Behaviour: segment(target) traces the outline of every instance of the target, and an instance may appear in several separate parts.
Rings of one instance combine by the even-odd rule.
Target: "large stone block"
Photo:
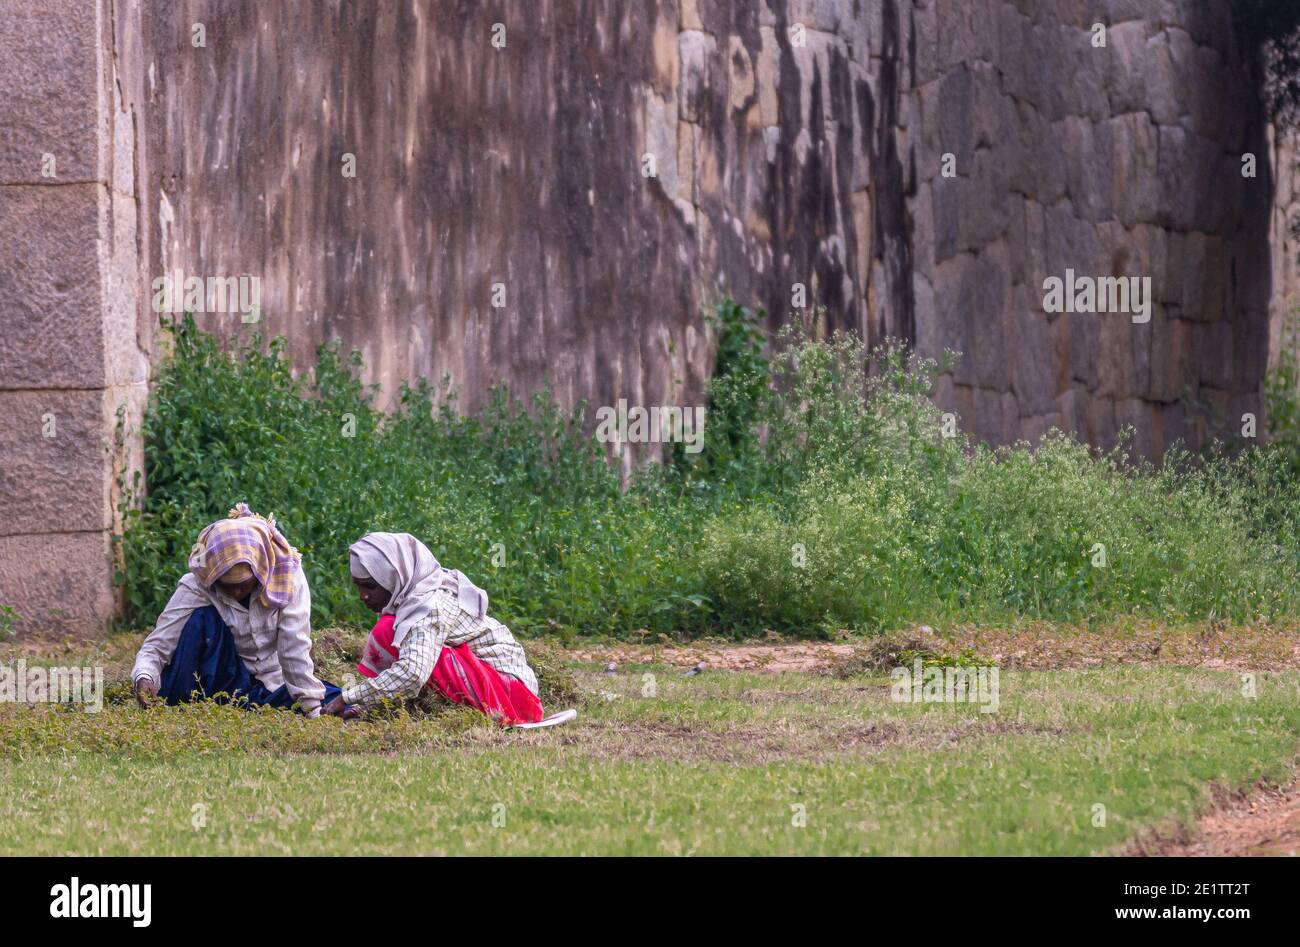
[[[104,379],[110,385],[147,383],[150,369],[148,355],[141,349],[139,339],[143,329],[152,329],[154,317],[149,296],[141,300],[139,259],[137,248],[137,205],[133,199],[115,190],[110,192],[108,230],[112,237],[100,245],[101,270],[105,308],[103,336],[104,352]]]
[[[996,37],[995,0],[965,0],[960,3],[937,3],[937,20],[935,24],[937,47],[936,54],[940,69],[949,69],[960,64],[980,60],[991,61]]]
[[[975,135],[973,116],[974,96],[974,82],[971,71],[961,66],[948,74],[940,81],[938,114],[931,117],[939,126],[939,152],[952,153],[955,157],[959,175],[971,173],[974,155]]]
[[[1167,34],[1155,31],[1151,21],[1141,20],[1116,24],[1108,30],[1109,67],[1107,71],[1107,88],[1112,113],[1120,114],[1147,110],[1158,125],[1175,124],[1186,109],[1180,97],[1187,91],[1179,85]]]
[[[1240,179],[1240,164],[1224,156],[1220,146],[1179,126],[1160,125],[1159,130],[1159,169],[1162,220],[1167,226],[1180,231],[1199,230],[1205,232],[1219,232],[1227,216],[1227,206],[1223,198],[1225,190],[1235,186],[1229,175],[1235,173]],[[1205,182],[1207,186],[1192,186],[1191,182]]]
[[[29,533],[107,530],[112,522],[109,500],[111,473],[110,448],[117,404],[110,405],[105,389],[66,391],[0,391],[0,535]]]
[[[975,151],[974,164],[969,177],[959,177],[960,185],[959,236],[958,245],[961,250],[978,251],[987,244],[1002,237],[1007,229],[1009,212],[1009,188],[1005,161],[993,149],[986,148]]]
[[[838,32],[846,16],[843,4],[836,3],[835,0],[787,0],[787,11],[790,21],[804,24],[806,28],[829,32]]]
[[[997,47],[998,51],[997,62],[1003,90],[1006,94],[1015,98],[1025,98],[1033,80],[1030,76],[1029,62],[1026,54],[1029,41],[1026,34],[1030,27],[1030,20],[1010,3],[1001,3],[997,12]]]
[[[1096,226],[1075,216],[1067,203],[1060,202],[1044,209],[1045,262],[1047,275],[1064,279],[1067,269],[1073,269],[1076,276],[1097,275],[1109,262],[1098,235]]]
[[[975,363],[970,346],[973,342],[971,323],[972,300],[970,290],[972,279],[972,258],[965,253],[936,264],[932,281],[934,290],[936,334],[935,345],[940,348],[946,346],[962,353],[963,357],[958,360],[954,372],[954,382],[960,386],[969,386],[976,383]]]
[[[1233,314],[1232,320],[1224,320],[1231,329],[1234,341],[1233,366],[1234,387],[1239,393],[1250,394],[1258,391],[1268,364],[1269,348],[1266,316],[1263,310],[1256,311],[1245,307]]]
[[[1153,457],[1156,453],[1157,440],[1163,426],[1157,419],[1161,413],[1157,407],[1146,401],[1135,398],[1127,398],[1115,402],[1115,420],[1117,432],[1127,428],[1131,430],[1132,436],[1130,451],[1132,455],[1140,457]]]
[[[1118,428],[1116,418],[1116,404],[1110,397],[1087,396],[1079,402],[1082,408],[1082,426],[1077,429],[1080,437],[1106,450],[1112,448],[1117,441]]]
[[[1234,349],[1236,345],[1232,324],[1225,322],[1195,324],[1192,328],[1192,343],[1195,377],[1202,384],[1225,390],[1232,388],[1234,377]]]
[[[1099,222],[1112,217],[1112,154],[1111,127],[1109,123],[1093,124],[1089,119],[1070,116],[1063,121],[1064,139],[1061,144],[1067,167],[1067,183],[1076,215],[1085,221]]]
[[[1071,94],[1067,88],[1072,79],[1070,63],[1063,53],[1063,43],[1066,29],[1054,20],[1037,20],[1025,33],[1028,44],[1026,51],[1027,68],[1031,75],[1029,86],[1024,91],[1025,100],[1038,110],[1048,122],[1057,122],[1070,112],[1068,104]]]
[[[27,534],[0,536],[0,604],[10,605],[18,615],[18,630],[25,638],[54,638],[69,636],[93,637],[107,632],[114,614],[115,602],[111,540],[108,532],[86,532]]]
[[[1105,85],[1111,61],[1107,49],[1093,45],[1093,35],[1090,29],[1067,27],[1061,33],[1059,41],[1062,48],[1056,54],[1068,71],[1069,79],[1060,91],[1064,107],[1068,113],[1086,117],[1095,123],[1103,121],[1111,112]]]
[[[1143,341],[1132,331],[1133,327],[1128,316],[1124,314],[1099,313],[1090,317],[1096,321],[1100,350],[1097,365],[1097,394],[1114,399],[1142,393],[1145,389],[1146,375],[1142,372],[1141,385],[1136,380],[1139,359],[1135,347]]]
[[[935,308],[935,294],[929,280],[922,274],[916,272],[913,276],[913,301],[916,332],[915,349],[920,355],[938,360],[942,355],[946,341],[939,330],[938,317]]]
[[[1170,403],[1157,405],[1155,416],[1159,419],[1159,427],[1162,449],[1166,450],[1181,441],[1183,447],[1188,447],[1196,435],[1194,423],[1189,419],[1186,404],[1180,400]]]
[[[1017,133],[1009,160],[1017,189],[1047,207],[1067,195],[1066,174],[1066,161],[1062,159],[1061,146],[1063,130],[1060,123],[1050,124],[1038,109],[1026,103],[1017,103],[1013,125]]]
[[[1071,336],[1070,351],[1070,373],[1074,383],[1089,391],[1095,391],[1099,384],[1099,362],[1101,357],[1100,328],[1097,314],[1089,313],[1066,313],[1057,318],[1067,325]]]
[[[937,264],[948,260],[958,252],[959,246],[961,213],[960,209],[962,188],[971,186],[959,177],[949,177],[936,176],[929,187],[931,202],[930,224],[933,229],[928,241],[932,247],[933,261]]]
[[[754,63],[755,79],[759,110],[759,121],[764,128],[775,126],[779,120],[779,97],[777,91],[777,85],[779,81],[779,69],[778,60],[779,48],[773,28],[763,26],[760,30],[761,47]]]
[[[1066,432],[1073,432],[1078,434],[1082,437],[1086,437],[1086,411],[1088,395],[1084,392],[1076,388],[1071,388],[1057,396],[1055,414],[1059,415],[1061,422],[1061,429]]]
[[[1158,328],[1153,334],[1151,349],[1148,397],[1155,401],[1168,403],[1176,401],[1193,380],[1191,376],[1189,347],[1191,335],[1187,323],[1181,319],[1170,319],[1162,316],[1159,320]],[[1157,321],[1154,317],[1151,325],[1157,325]]]
[[[1213,305],[1213,301],[1205,299],[1201,292],[1207,260],[1207,237],[1202,233],[1193,231],[1182,235],[1180,257],[1175,264],[1182,286],[1178,294],[1182,316],[1191,320],[1207,322],[1216,320],[1221,311]]]
[[[1113,117],[1108,122],[1111,151],[1108,166],[1111,177],[1110,182],[1100,182],[1100,186],[1109,186],[1110,204],[1121,223],[1130,227],[1140,222],[1151,223],[1156,222],[1160,204],[1159,158],[1157,129],[1146,112],[1136,112]]]
[[[973,361],[977,383],[982,387],[1000,392],[1010,389],[1010,367],[1015,357],[1006,334],[1008,282],[1008,262],[1005,244],[999,243],[988,248],[971,262],[962,292],[963,311],[970,324],[966,336],[972,348],[966,357]]]
[[[0,276],[0,322],[5,340],[0,349],[0,388],[91,388],[105,385],[104,318],[101,278],[101,228],[106,217],[101,196],[108,192],[98,184],[81,184],[62,187],[22,186],[0,187]]]
[[[914,69],[916,85],[926,85],[945,73],[939,59],[938,4],[915,5],[911,11],[914,27],[914,44],[915,50]],[[881,53],[883,30],[877,26],[871,33],[871,55],[879,57]],[[872,5],[879,6],[882,0],[873,0]]]
[[[717,41],[713,36],[699,31],[690,30],[679,33],[678,40],[680,83],[677,96],[680,119],[698,123],[709,99],[717,93],[711,92],[714,72],[724,75],[716,59]]]
[[[1056,392],[1054,373],[1051,331],[1046,317],[1028,298],[1026,287],[1017,287],[1013,293],[1013,304],[1009,317],[1013,322],[1014,329],[1008,340],[1008,356],[1011,363],[1011,382],[1022,413],[1033,415],[1043,415],[1053,411]]]
[[[0,184],[62,184],[106,179],[108,140],[100,137],[101,52],[101,0],[44,0],[38,3],[6,0],[0,9],[0,143]],[[43,177],[43,155],[53,155],[55,178]]]

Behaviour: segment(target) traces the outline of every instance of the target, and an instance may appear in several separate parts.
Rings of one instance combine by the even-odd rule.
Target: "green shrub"
[[[323,347],[313,373],[295,379],[279,342],[227,352],[187,320],[173,328],[175,350],[156,380],[144,430],[148,491],[126,518],[123,573],[128,625],[149,625],[172,592],[198,530],[241,500],[276,519],[304,556],[317,626],[368,621],[347,575],[346,546],[372,528],[408,531],[488,590],[493,613],[523,635],[754,633],[769,628],[815,634],[833,627],[892,628],[922,620],[1105,619],[1125,612],[1168,618],[1253,618],[1296,612],[1300,593],[1300,490],[1282,444],[1199,460],[1174,452],[1159,467],[1130,461],[1122,447],[1102,456],[1064,434],[994,452],[947,433],[929,393],[942,366],[889,342],[870,354],[850,336],[815,341],[790,328],[768,356],[755,314],[724,302],[715,320],[723,350],[710,391],[704,451],[643,468],[626,487],[584,425],[584,405],[563,412],[545,390],[525,405],[498,388],[482,411],[462,416],[446,383],[436,389],[421,381],[403,390],[396,411],[383,415],[358,379],[360,360]]]
[[[139,507],[127,513],[122,552],[127,625],[149,625],[175,588],[198,530],[242,499],[259,512],[273,514],[287,537],[302,553],[313,596],[314,621],[320,626],[368,618],[348,578],[346,548],[368,530],[409,531],[419,536],[442,562],[465,572],[489,591],[493,613],[524,632],[602,630],[643,626],[668,631],[682,610],[697,611],[704,600],[677,552],[681,534],[690,528],[690,509],[663,501],[663,477],[647,477],[627,494],[597,444],[581,432],[583,405],[562,413],[548,392],[538,393],[529,409],[498,388],[482,413],[461,417],[445,384],[437,393],[423,382],[401,391],[399,408],[385,417],[358,380],[360,357],[342,358],[335,348],[322,348],[310,377],[294,378],[279,339],[262,351],[259,339],[231,354],[187,319],[170,328],[175,350],[156,378],[144,428],[147,493],[135,492]]]

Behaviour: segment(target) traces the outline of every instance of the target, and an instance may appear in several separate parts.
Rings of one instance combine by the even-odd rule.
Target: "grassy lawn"
[[[1300,738],[1300,672],[1260,673],[1255,698],[1243,697],[1237,671],[1145,666],[1001,672],[999,712],[982,714],[976,704],[893,703],[887,676],[709,671],[691,678],[666,664],[625,665],[614,675],[569,662],[586,702],[576,725],[537,733],[499,733],[464,712],[348,723],[206,705],[145,711],[115,703],[97,713],[0,704],[0,854],[1073,854],[1111,851],[1145,828],[1188,821],[1208,805],[1210,783],[1236,788],[1289,776]],[[1105,825],[1094,825],[1097,805],[1105,806]]]

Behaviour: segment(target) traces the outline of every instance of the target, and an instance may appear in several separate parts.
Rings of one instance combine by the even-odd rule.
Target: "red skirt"
[[[494,668],[476,656],[467,643],[457,647],[443,647],[427,684],[451,702],[474,707],[503,725],[540,722],[543,715],[541,702],[523,682]],[[357,671],[367,678],[377,677],[378,669],[385,669],[400,657],[399,650],[393,645],[394,619],[393,615],[383,615],[372,630],[363,659],[357,666]]]

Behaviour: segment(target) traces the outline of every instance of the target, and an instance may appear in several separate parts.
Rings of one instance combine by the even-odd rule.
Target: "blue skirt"
[[[270,691],[249,671],[238,654],[233,635],[214,606],[209,605],[194,610],[187,621],[170,662],[163,671],[158,695],[171,705],[211,696],[219,703],[233,702],[249,706],[293,707],[295,702],[285,684]],[[325,690],[322,706],[341,693],[339,687],[323,681]]]

